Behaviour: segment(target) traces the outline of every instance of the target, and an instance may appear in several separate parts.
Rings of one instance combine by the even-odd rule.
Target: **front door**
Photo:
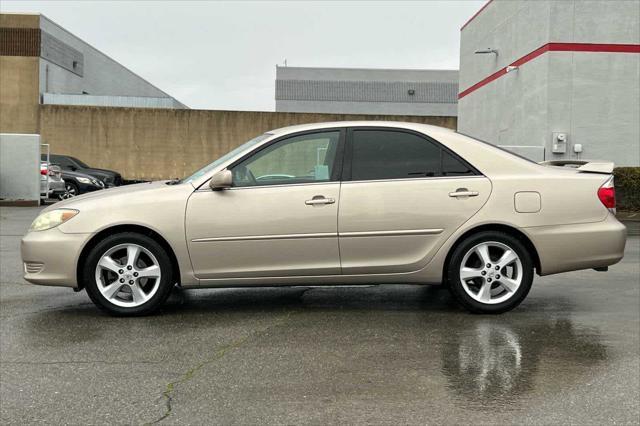
[[[195,275],[202,279],[322,275],[340,273],[340,262],[337,233],[337,216],[340,193],[339,178],[343,130],[325,130],[321,132],[300,134],[281,139],[260,148],[248,157],[230,167],[233,175],[233,188],[214,192],[206,185],[192,195],[188,201],[186,219],[186,234]]]
[[[431,259],[437,250],[455,230],[477,212],[487,199],[491,190],[491,182],[463,161],[437,143],[414,133],[390,129],[354,129],[349,132],[345,175],[340,194],[339,237],[343,274],[378,274],[412,272],[420,269]]]

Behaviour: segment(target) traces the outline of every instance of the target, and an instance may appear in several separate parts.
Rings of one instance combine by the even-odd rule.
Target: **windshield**
[[[81,168],[92,168],[89,166],[85,163],[78,159],[74,157],[67,157],[76,163]]]
[[[191,182],[196,179],[201,177],[217,167],[221,164],[232,158],[237,155],[241,152],[254,146],[271,136],[273,134],[265,133],[254,138],[243,144],[209,164],[198,170],[191,175],[185,178],[180,182],[187,183]]]

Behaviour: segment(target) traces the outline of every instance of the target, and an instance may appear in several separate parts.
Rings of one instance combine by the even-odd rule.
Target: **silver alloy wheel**
[[[136,244],[128,243],[114,246],[102,255],[96,267],[95,278],[99,292],[110,302],[121,307],[137,307],[147,302],[158,290],[161,278],[161,269],[155,256],[148,249]]]
[[[522,262],[516,252],[504,243],[492,241],[481,243],[471,248],[464,256],[460,267],[460,280],[466,293],[478,302],[485,304],[496,304],[504,302],[513,296],[520,286],[523,278]]]
[[[76,196],[77,195],[77,190],[75,186],[69,184],[65,184],[65,191],[61,194],[59,195],[59,199],[62,200],[71,198]]]

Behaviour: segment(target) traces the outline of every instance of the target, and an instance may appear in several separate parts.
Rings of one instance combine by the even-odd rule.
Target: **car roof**
[[[316,130],[328,128],[345,127],[384,127],[414,130],[422,132],[428,135],[433,135],[446,133],[449,134],[455,132],[448,128],[420,123],[393,121],[376,121],[370,120],[368,121],[340,121],[316,123],[312,123],[283,127],[269,131],[268,133],[279,136],[294,133],[312,130]]]

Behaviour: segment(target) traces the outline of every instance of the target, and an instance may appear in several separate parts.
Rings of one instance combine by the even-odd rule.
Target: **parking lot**
[[[639,222],[629,223],[630,234],[624,260],[605,273],[588,270],[536,279],[530,295],[516,311],[498,316],[470,315],[456,306],[446,290],[435,287],[404,286],[238,289],[176,291],[160,315],[141,318],[110,318],[96,309],[84,292],[33,286],[23,281],[18,244],[40,208],[1,208],[0,344],[1,420],[3,424],[41,423],[46,424],[145,424],[150,423],[299,424],[375,423],[398,424],[526,423],[537,424],[636,424],[640,416],[640,257]]]

